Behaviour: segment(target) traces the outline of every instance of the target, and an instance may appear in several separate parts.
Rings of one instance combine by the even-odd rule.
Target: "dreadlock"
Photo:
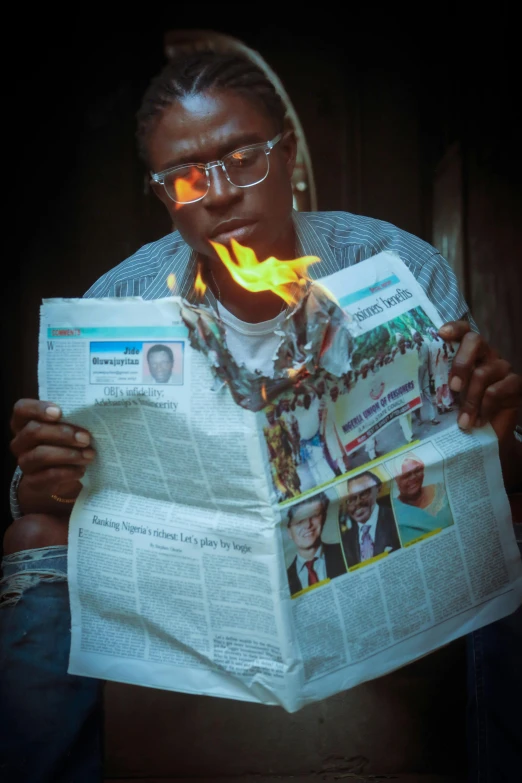
[[[282,99],[273,84],[263,70],[247,58],[237,54],[231,54],[212,51],[193,51],[189,53],[184,53],[171,60],[150,83],[143,97],[140,108],[137,113],[137,126],[136,135],[140,157],[147,163],[147,154],[146,145],[148,137],[165,110],[177,100],[181,98],[202,93],[213,88],[231,90],[258,104],[275,121],[277,131],[283,130],[286,109]]]

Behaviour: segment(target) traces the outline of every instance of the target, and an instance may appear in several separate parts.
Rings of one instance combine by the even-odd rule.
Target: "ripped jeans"
[[[102,683],[95,679],[67,674],[70,639],[70,614],[67,584],[67,546],[54,546],[19,552],[3,558],[3,578],[0,582],[0,701],[3,724],[0,730],[0,780],[4,783],[100,783],[103,779],[103,744]],[[522,767],[522,606],[513,614],[468,635],[468,737],[469,783],[514,783],[519,780]],[[517,537],[522,542],[522,526],[518,526]]]
[[[4,783],[101,783],[103,779],[103,683],[95,679],[67,674],[70,643],[70,613],[67,583],[67,546],[51,546],[43,548],[18,552],[4,557],[0,590],[0,761],[0,779]]]

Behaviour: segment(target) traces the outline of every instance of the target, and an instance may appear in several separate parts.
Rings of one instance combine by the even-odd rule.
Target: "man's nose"
[[[231,184],[227,178],[222,166],[218,165],[211,168],[208,173],[210,182],[209,190],[203,202],[208,207],[221,206],[229,202],[233,202],[241,198],[242,189]]]

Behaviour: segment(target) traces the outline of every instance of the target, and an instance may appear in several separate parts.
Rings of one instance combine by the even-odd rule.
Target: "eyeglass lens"
[[[238,150],[224,156],[223,161],[229,181],[237,187],[247,187],[261,182],[266,176],[268,172],[268,158],[263,147]],[[179,203],[189,203],[205,196],[209,188],[209,179],[204,166],[193,165],[177,169],[165,177],[164,185],[172,199]]]
[[[371,487],[356,493],[348,495],[347,500],[348,504],[352,505],[360,501],[364,501],[369,499],[371,495],[373,487]]]

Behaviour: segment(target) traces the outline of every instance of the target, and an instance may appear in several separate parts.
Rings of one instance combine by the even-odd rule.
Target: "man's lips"
[[[257,221],[242,219],[232,219],[218,224],[212,231],[209,238],[218,242],[232,238],[238,239],[241,237],[250,233],[255,225]]]

